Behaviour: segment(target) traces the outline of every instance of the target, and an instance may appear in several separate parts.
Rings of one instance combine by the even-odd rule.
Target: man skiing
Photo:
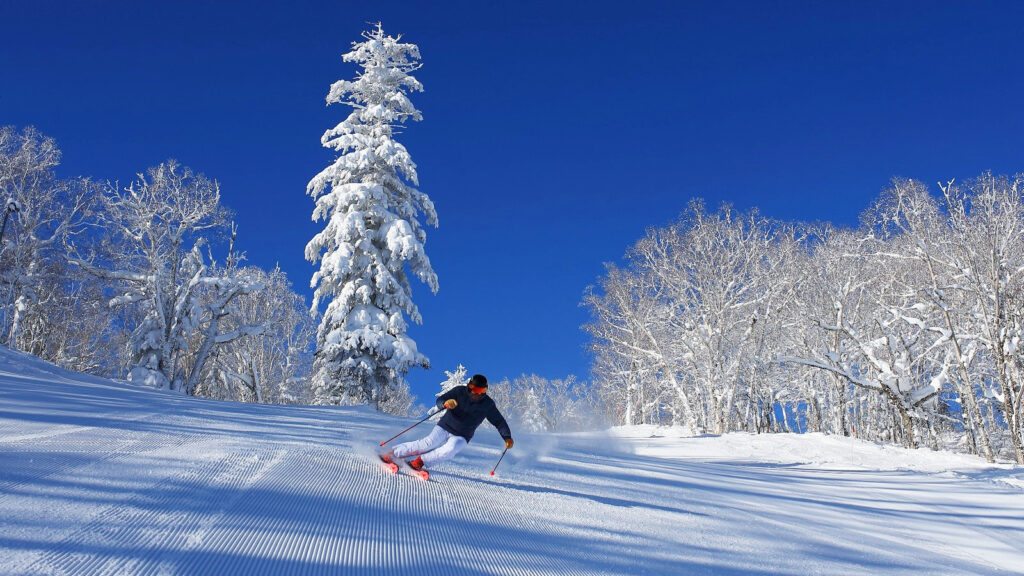
[[[505,441],[506,450],[514,444],[508,424],[491,398],[486,395],[488,383],[484,375],[476,374],[463,386],[457,386],[437,398],[435,407],[431,409],[431,415],[443,409],[448,410],[428,435],[419,440],[397,445],[391,450],[380,455],[380,459],[397,471],[397,465],[393,460],[416,456],[406,463],[425,481],[429,478],[427,467],[452,458],[467,445],[479,425],[486,419],[494,426]]]

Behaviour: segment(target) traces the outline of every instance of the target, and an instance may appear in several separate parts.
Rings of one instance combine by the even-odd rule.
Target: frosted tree
[[[806,358],[824,355],[840,363],[847,362],[849,353],[846,349],[842,331],[835,328],[847,324],[850,317],[856,325],[869,308],[868,287],[877,278],[861,242],[863,233],[824,225],[813,232],[814,240],[808,247],[808,253],[796,272],[801,290],[790,310],[798,323],[782,335],[783,345],[790,355]],[[849,403],[853,391],[852,386],[842,374],[801,363],[787,364],[791,371],[794,399],[808,410],[808,430],[850,435],[854,429],[849,417]]]
[[[193,393],[205,363],[215,348],[245,334],[259,333],[260,327],[252,326],[225,333],[219,329],[233,299],[263,287],[253,278],[228,275],[209,266],[202,250],[208,245],[207,235],[225,230],[227,212],[219,204],[220,195],[217,183],[171,160],[149,170],[123,190],[114,184],[103,197],[104,219],[102,226],[107,232],[107,243],[117,248],[106,252],[115,255],[110,262],[97,261],[95,254],[78,255],[72,261],[95,276],[109,281],[117,295],[109,301],[109,306],[136,308],[140,319],[131,333],[129,379],[157,387]]]
[[[426,410],[425,406],[415,404],[415,396],[412,392],[407,381],[401,380],[394,387],[390,389],[387,397],[378,403],[378,409],[385,413],[403,417],[408,417],[424,413]]]
[[[970,314],[965,315],[964,280],[957,256],[959,244],[939,203],[921,182],[896,178],[871,211],[878,231],[903,241],[903,250],[890,250],[877,256],[888,262],[893,275],[902,280],[905,270],[916,267],[920,272],[903,285],[903,292],[912,294],[904,307],[889,307],[888,312],[920,330],[933,345],[927,350],[944,355],[935,371],[935,384],[940,387],[949,382],[954,386],[961,401],[964,427],[970,451],[985,455],[990,462],[994,457],[977,398],[984,395],[984,378],[976,366],[978,343]]]
[[[588,394],[589,389],[586,384],[577,380],[575,376],[571,375],[565,378],[549,380],[545,389],[545,402],[550,412],[552,425],[554,430],[571,430],[582,429],[596,420],[592,396]]]
[[[464,385],[468,382],[467,369],[460,363],[454,372],[450,371],[445,371],[447,378],[446,380],[440,383],[440,390],[435,396],[440,396],[455,387]]]
[[[668,368],[665,373],[667,382],[692,409],[699,406],[702,412],[696,419],[698,428],[724,433],[736,428],[735,414],[746,412],[746,417],[756,421],[762,417],[750,408],[762,393],[767,393],[761,378],[766,363],[758,360],[758,355],[771,362],[765,352],[765,331],[777,321],[777,313],[792,295],[793,289],[773,275],[773,269],[784,271],[789,251],[780,250],[779,245],[792,243],[792,235],[781,226],[773,226],[754,212],[739,214],[726,205],[716,214],[707,213],[702,202],[694,201],[683,219],[669,228],[652,231],[636,245],[631,256],[642,270],[638,277],[644,284],[642,292],[655,295],[662,302],[656,317],[663,333],[658,339]],[[686,379],[691,379],[692,388],[688,391]]]
[[[141,174],[129,187],[122,189],[113,186],[105,199],[110,231],[115,234],[114,241],[123,248],[123,255],[112,270],[100,272],[101,276],[116,281],[121,294],[110,302],[112,306],[139,303],[145,311],[141,324],[135,328],[130,342],[132,363],[129,379],[164,388],[179,388],[184,383],[186,367],[182,361],[188,338],[197,327],[202,313],[197,296],[199,287],[206,270],[201,248],[206,241],[200,232],[225,225],[225,218],[219,206],[219,190],[215,183],[170,161]]]
[[[544,405],[536,388],[527,384],[519,392],[517,406],[518,417],[522,426],[526,429],[532,432],[548,431],[553,428],[553,424],[550,420],[548,411]]]
[[[984,390],[982,394],[1002,406],[1002,417],[1008,430],[1016,461],[1024,464],[1024,357],[1019,344],[1024,337],[1024,211],[1024,174],[1010,177],[985,174],[962,187],[949,183],[942,190],[948,212],[955,248],[952,252],[956,285],[962,290],[964,306],[969,308],[974,328],[971,332],[975,336],[990,369],[984,376],[998,390]]]
[[[511,393],[506,402],[501,404],[508,407],[508,414],[521,426],[531,431],[561,431],[578,430],[600,423],[604,423],[600,416],[601,406],[589,392],[589,387],[571,375],[566,378],[550,380],[534,374],[517,377],[510,385]]]
[[[654,229],[629,252],[627,269],[608,266],[608,274],[585,298],[594,320],[585,327],[592,336],[594,390],[621,423],[657,422],[667,414],[673,423],[690,423],[693,430],[822,431],[913,446],[956,447],[990,458],[1010,455],[1024,462],[1024,362],[1019,351],[1024,329],[1024,177],[984,175],[963,185],[947,184],[936,197],[921,183],[897,178],[864,215],[860,228],[840,230],[829,225],[790,225],[724,210],[710,215],[696,202],[683,220],[667,229]],[[543,404],[565,396],[534,387]],[[569,414],[568,408],[554,405],[554,414]]]
[[[929,412],[934,409],[944,378],[928,377],[940,373],[928,359],[927,352],[932,344],[927,328],[907,315],[916,304],[914,293],[905,288],[919,281],[921,270],[905,260],[897,267],[884,255],[903,252],[903,237],[881,239],[869,236],[860,240],[856,248],[863,251],[858,255],[868,260],[863,271],[871,281],[860,283],[860,290],[846,294],[853,299],[863,298],[868,308],[864,314],[853,314],[854,305],[837,299],[835,304],[836,324],[821,322],[817,324],[827,335],[817,341],[828,346],[810,353],[805,358],[786,358],[795,364],[819,368],[866,392],[884,398],[897,417],[886,428],[885,439],[901,442],[908,447],[917,447],[925,432]],[[847,288],[834,286],[832,292],[845,292]]]
[[[512,383],[508,378],[504,378],[500,381],[496,382],[491,381],[488,389],[487,394],[503,412],[507,419],[511,421],[517,421],[517,416],[511,409],[513,404],[512,397]]]
[[[661,408],[667,403],[671,409],[677,405],[681,407],[678,420],[673,413],[673,424],[686,424],[692,431],[697,429],[691,398],[691,392],[674,367],[675,359],[663,338],[666,334],[665,324],[671,320],[667,314],[661,313],[660,294],[656,289],[644,289],[640,274],[608,264],[607,275],[600,279],[598,286],[588,288],[583,304],[590,310],[593,320],[583,327],[593,338],[591,349],[595,357],[594,373],[597,377],[594,384],[620,424],[661,424]],[[667,395],[674,395],[676,402],[666,401]],[[661,386],[659,380],[666,382],[667,386]]]
[[[30,126],[19,132],[9,126],[0,128],[0,200],[6,199],[0,250],[0,341],[12,347],[38,355],[66,366],[89,369],[96,351],[94,335],[104,332],[95,325],[96,315],[87,308],[97,300],[95,288],[68,270],[64,249],[65,243],[83,233],[96,206],[94,185],[85,180],[62,180],[55,177],[53,170],[59,164],[61,153],[54,141]],[[89,357],[83,364],[73,361],[72,356]],[[78,322],[67,325],[66,319],[73,316]],[[73,333],[77,342],[62,337]],[[88,325],[89,330],[77,330]]]
[[[405,147],[393,138],[405,121],[422,119],[407,95],[423,89],[412,73],[420,67],[418,46],[384,34],[380,24],[366,33],[342,59],[361,67],[354,80],[341,80],[333,84],[327,97],[327,104],[342,103],[354,109],[346,119],[323,135],[321,143],[339,154],[335,161],[309,181],[306,192],[315,199],[314,221],[326,220],[326,227],[306,245],[306,259],[321,266],[310,282],[315,289],[312,310],[317,312],[321,302],[328,302],[318,330],[312,382],[317,404],[372,404],[380,408],[400,387],[410,367],[430,365],[407,333],[406,317],[419,324],[422,319],[412,298],[409,274],[417,277],[436,293],[438,281],[423,247],[427,236],[419,220],[422,214],[428,225],[438,225],[433,202],[418,190],[416,167]]]
[[[230,304],[230,314],[223,318],[221,329],[226,337],[241,335],[223,346],[209,369],[211,374],[202,379],[197,394],[225,399],[262,403],[307,403],[307,391],[304,379],[308,374],[315,329],[304,299],[294,292],[284,272],[277,268],[268,273],[258,268],[246,267],[234,276],[249,277],[265,288],[240,295]],[[253,327],[260,327],[260,334],[253,333]]]

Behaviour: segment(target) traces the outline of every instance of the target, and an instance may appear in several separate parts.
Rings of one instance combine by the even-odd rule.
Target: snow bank
[[[1024,488],[1024,470],[1010,462],[987,463],[983,457],[924,449],[910,449],[848,437],[831,436],[817,433],[805,434],[766,434],[732,433],[718,436],[712,435],[692,436],[683,427],[643,426],[612,427],[608,434],[626,442],[637,455],[662,458],[720,460],[794,464],[825,469],[854,469],[884,471],[913,471],[927,473],[942,473],[977,478],[987,478]]]

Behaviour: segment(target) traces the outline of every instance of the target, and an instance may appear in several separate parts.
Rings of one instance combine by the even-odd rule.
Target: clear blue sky
[[[785,220],[824,220],[851,225],[894,175],[928,182],[1024,170],[1024,4],[1016,2],[556,2],[531,0],[512,2],[192,2],[0,0],[0,124],[33,125],[57,140],[65,155],[60,175],[127,181],[136,173],[171,157],[221,182],[224,203],[236,211],[241,245],[253,265],[282,267],[307,299],[313,267],[302,258],[305,244],[318,229],[304,185],[333,158],[318,138],[348,114],[348,108],[323,104],[330,84],[356,72],[339,57],[372,21],[420,46],[425,66],[417,74],[427,91],[412,98],[425,117],[399,137],[418,165],[421,189],[436,203],[441,227],[429,230],[427,249],[442,286],[436,297],[420,284],[414,288],[425,322],[410,331],[435,367],[409,374],[422,401],[458,362],[495,380],[532,372],[551,378],[588,374],[586,311],[578,307],[585,289],[649,227],[670,223],[696,195],[713,208],[725,201]]]

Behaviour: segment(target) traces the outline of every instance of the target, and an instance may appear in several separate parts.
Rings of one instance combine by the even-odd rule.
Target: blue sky
[[[59,174],[123,181],[170,157],[221,182],[223,203],[237,212],[240,245],[252,264],[270,268],[279,263],[306,298],[313,267],[302,258],[305,244],[318,230],[304,185],[333,159],[318,137],[348,114],[348,108],[323,104],[330,84],[356,72],[339,57],[372,21],[420,46],[424,65],[417,75],[427,90],[412,99],[425,117],[398,136],[418,165],[421,189],[436,203],[441,227],[429,230],[427,247],[442,288],[435,297],[421,284],[414,288],[425,323],[409,331],[434,364],[409,376],[422,401],[458,362],[495,380],[533,372],[549,378],[589,375],[582,293],[603,271],[603,262],[618,261],[648,227],[669,224],[694,196],[714,207],[724,202],[786,220],[823,220],[852,225],[894,175],[934,182],[1024,170],[1024,62],[1020,29],[1024,4],[987,2],[444,2],[68,2],[0,0],[0,124],[33,125],[57,140],[65,155]]]

